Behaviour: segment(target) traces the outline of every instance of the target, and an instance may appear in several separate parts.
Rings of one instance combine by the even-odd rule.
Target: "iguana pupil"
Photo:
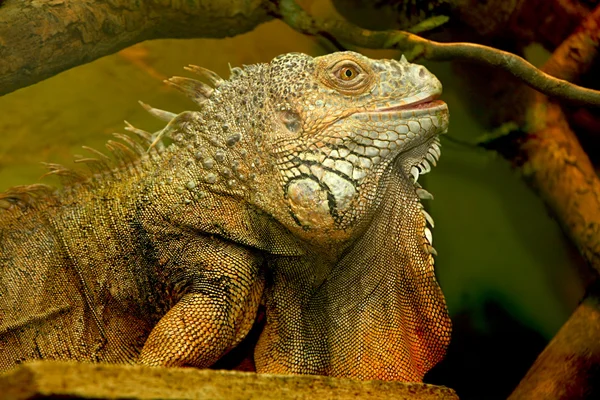
[[[343,70],[343,74],[344,74],[346,78],[352,78],[355,74],[355,72],[350,68],[348,67]]]

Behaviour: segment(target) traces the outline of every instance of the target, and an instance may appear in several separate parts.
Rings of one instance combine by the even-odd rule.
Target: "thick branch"
[[[426,39],[405,31],[371,31],[360,28],[342,20],[320,20],[312,17],[308,14],[292,0],[280,0],[280,17],[293,28],[306,34],[315,35],[326,33],[333,36],[338,40],[362,47],[379,49],[384,48],[394,48],[408,53],[409,58],[423,57],[428,60],[437,61],[465,60],[478,62],[504,69],[533,88],[547,95],[567,100],[576,103],[582,103],[600,107],[600,91],[584,88],[554,77],[538,69],[522,58],[514,54],[486,46],[472,43],[441,43]]]
[[[597,274],[600,270],[600,181],[588,157],[568,123],[561,107],[544,95],[528,90],[511,94],[509,106],[505,100],[496,105],[495,113],[502,116],[509,107],[509,118],[520,122],[524,120],[517,138],[511,144],[509,139],[518,135],[505,136],[503,142],[498,141],[500,151],[516,164],[521,165],[521,170],[546,203]],[[592,398],[590,390],[598,390],[598,386],[594,387],[599,377],[600,348],[598,340],[600,333],[600,309],[597,296],[590,296],[582,303],[540,356],[509,399],[555,399],[564,398],[575,399]],[[598,57],[598,42],[600,15],[599,6],[581,24],[579,28],[560,45],[543,68],[545,72],[566,79],[575,80],[588,71],[592,64]]]
[[[598,51],[600,44],[600,5],[583,20],[578,28],[554,51],[552,56],[544,66],[544,71],[557,77],[571,81],[575,80],[588,71],[594,61],[598,56]]]
[[[245,32],[270,18],[272,3],[267,0],[197,0],[183,1],[155,0],[151,1],[115,0],[108,2],[96,0],[60,0],[23,2],[10,0],[0,6],[0,95],[37,82],[72,67],[114,52],[140,41],[157,38],[202,37],[225,37]],[[536,89],[546,94],[576,102],[600,106],[600,92],[579,87],[541,72],[516,55],[480,45],[465,43],[445,44],[427,40],[406,32],[397,31],[375,32],[362,29],[341,20],[318,21],[310,17],[293,0],[283,0],[279,3],[281,17],[292,27],[301,32],[313,35],[326,32],[341,40],[363,47],[376,48],[393,47],[430,60],[443,61],[455,59],[465,59],[493,65],[506,70]]]
[[[271,18],[268,14],[268,0],[192,0],[186,1],[170,0],[153,0],[149,1],[123,0],[102,1],[98,0],[55,0],[47,1],[37,0],[29,1],[9,0],[0,4],[0,95],[37,82],[77,65],[86,63],[141,41],[157,38],[206,37],[218,38],[236,35],[250,30],[259,24]]]
[[[555,399],[585,399],[594,397],[592,393],[597,393],[597,384],[600,377],[600,340],[600,306],[599,299],[594,296],[590,296],[578,307],[569,319],[540,355],[514,392],[510,395],[509,400],[532,399],[548,400]]]
[[[571,129],[561,108],[543,96],[538,95],[529,109],[528,118],[528,134],[520,149],[525,152],[527,162],[523,167],[523,171],[554,211],[562,225],[590,264],[600,273],[600,181],[590,160]],[[572,79],[577,79],[582,73],[586,72],[598,56],[600,16],[600,5],[583,22],[581,26],[556,50],[543,68],[546,71]]]
[[[547,101],[540,101],[530,108],[528,119],[531,128],[520,148],[527,162],[521,167],[525,177],[530,181],[553,211],[566,232],[577,246],[589,264],[600,274],[600,182],[588,156],[582,148],[570,127],[562,110],[558,104]]]

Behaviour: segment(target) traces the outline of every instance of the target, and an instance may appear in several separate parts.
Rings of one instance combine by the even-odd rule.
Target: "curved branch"
[[[600,373],[598,366],[600,362],[600,343],[597,339],[600,335],[600,300],[597,295],[592,294],[582,302],[537,359],[522,381],[510,396],[509,400],[539,399],[543,400],[558,399],[585,399],[597,389],[597,384]]]
[[[77,65],[89,62],[141,41],[158,38],[206,37],[219,38],[243,33],[272,18],[267,11],[271,4],[266,0],[153,0],[149,1],[123,0],[102,1],[98,0],[72,0],[28,1],[11,0],[0,4],[0,96],[23,87],[30,85]]]
[[[514,54],[483,45],[468,43],[443,43],[432,41],[404,31],[371,31],[363,29],[342,20],[320,20],[312,17],[292,0],[281,0],[279,4],[280,17],[290,26],[300,32],[311,35],[318,35],[323,31],[337,39],[361,47],[381,49],[382,48],[393,48],[406,52],[409,59],[420,57],[434,61],[464,60],[473,61],[490,65],[503,69],[533,88],[547,95],[567,100],[574,103],[580,103],[600,107],[600,91],[584,88],[550,75],[538,69],[522,58]]]
[[[600,275],[600,181],[588,156],[582,148],[570,127],[564,113],[559,105],[546,99],[537,99],[535,104],[528,107],[527,122],[531,128],[520,147],[526,161],[522,167],[522,171],[554,213],[565,231],[577,246],[588,263]]]
[[[600,180],[590,160],[571,129],[561,108],[547,99],[538,95],[528,114],[528,123],[531,128],[526,140],[520,148],[526,153],[528,161],[524,168],[525,173],[554,211],[564,228],[590,264],[600,274]],[[543,68],[549,72],[574,79],[587,71],[598,57],[600,16],[600,5],[584,20],[579,28],[557,48]]]
[[[109,2],[96,0],[56,0],[45,2],[21,2],[14,0],[0,5],[0,95],[37,82],[77,65],[86,63],[141,41],[158,38],[207,37],[225,37],[243,33],[272,18],[272,3],[267,0],[191,0],[187,1],[167,0],[140,1],[132,0],[113,0]],[[504,69],[542,93],[576,102],[600,106],[600,92],[577,86],[539,71],[525,60],[513,54],[477,44],[463,43],[437,43],[403,31],[368,31],[341,20],[316,21],[292,0],[280,0],[278,16],[296,30],[313,36],[325,31],[343,41],[370,48],[395,48],[430,60],[443,61],[458,59],[477,61]]]

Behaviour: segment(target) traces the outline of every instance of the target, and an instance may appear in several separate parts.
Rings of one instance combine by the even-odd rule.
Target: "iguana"
[[[234,68],[228,81],[201,67],[189,66],[211,84],[175,76],[168,81],[198,102],[198,110],[174,114],[146,106],[152,114],[169,122],[156,136],[129,125],[127,129],[141,136],[144,146],[125,135],[106,144],[117,156],[110,159],[92,148],[93,157],[79,159],[92,169],[84,175],[54,164],[48,168],[68,181],[59,192],[40,184],[14,188],[0,196],[0,370],[31,359],[70,359],[95,362],[136,363],[158,366],[211,366],[244,338],[256,319],[258,306],[264,305],[265,325],[253,353],[257,372],[315,374],[366,379],[417,381],[444,356],[451,329],[445,302],[433,272],[432,220],[419,201],[432,196],[416,182],[420,174],[428,172],[440,155],[439,135],[448,129],[448,108],[439,98],[443,86],[426,68],[400,60],[374,60],[353,52],[342,52],[314,58],[300,53],[284,54],[267,63]]]

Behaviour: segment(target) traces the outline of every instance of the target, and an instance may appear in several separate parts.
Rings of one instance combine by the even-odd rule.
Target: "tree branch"
[[[600,352],[600,304],[597,296],[589,296],[582,302],[545,349],[539,356],[532,367],[509,398],[509,400],[534,399],[544,400],[559,399],[585,399],[593,397],[592,393],[598,390],[597,383],[599,378]]]
[[[522,58],[514,54],[486,46],[472,43],[440,43],[403,31],[372,31],[360,28],[343,20],[320,20],[309,15],[293,0],[280,0],[279,5],[280,17],[290,26],[300,32],[311,35],[318,35],[322,32],[326,32],[342,42],[346,42],[361,47],[380,49],[385,48],[393,48],[406,52],[409,59],[422,57],[428,60],[437,61],[464,60],[477,62],[503,69],[533,88],[547,95],[577,103],[600,107],[600,91],[584,88],[550,75],[538,69]]]
[[[0,5],[0,95],[28,86],[70,68],[96,59],[142,41],[157,38],[208,37],[219,38],[243,33],[272,18],[268,13],[270,5],[267,0],[150,0],[146,1],[126,0],[101,1],[97,0],[68,0],[28,1],[10,0]]]
[[[569,125],[564,113],[559,105],[538,94],[530,106],[523,108],[530,110],[527,115],[528,134],[520,148],[527,160],[522,169],[524,173],[531,181],[555,213],[567,233],[578,247],[590,265],[600,274],[600,181],[591,162]],[[574,79],[586,72],[598,56],[600,16],[600,5],[582,23],[580,27],[555,51],[543,68],[547,72]]]
[[[267,0],[151,0],[147,1],[123,0],[102,1],[96,0],[61,0],[21,2],[17,0],[10,0],[0,6],[0,95],[37,82],[77,65],[88,62],[141,41],[158,38],[207,37],[233,36],[245,32],[270,19],[275,12],[273,3]],[[293,28],[305,34],[316,35],[325,32],[338,39],[358,46],[372,48],[395,48],[403,51],[413,58],[420,57],[436,61],[469,60],[495,66],[506,70],[532,87],[548,95],[579,103],[600,106],[600,92],[577,86],[539,71],[525,60],[513,54],[477,44],[465,43],[437,43],[403,31],[370,31],[359,28],[343,20],[318,20],[311,17],[292,0],[280,0],[278,15]]]

